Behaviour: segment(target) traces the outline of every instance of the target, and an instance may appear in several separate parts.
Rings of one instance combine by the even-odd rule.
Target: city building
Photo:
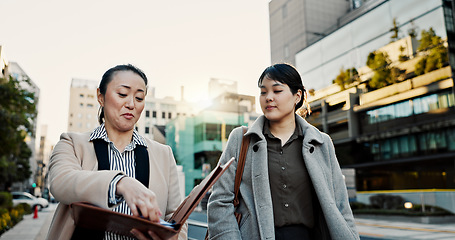
[[[188,195],[191,191],[217,164],[222,152],[225,148],[228,136],[234,128],[242,125],[246,126],[254,121],[258,116],[255,110],[255,97],[236,93],[230,91],[222,93],[215,98],[211,100],[212,105],[204,109],[193,116],[185,116],[181,115],[169,122],[166,126],[166,144],[170,145],[173,151],[177,164],[182,165],[185,175],[185,195]]]
[[[286,62],[295,65],[295,54],[300,51],[315,41],[325,36],[325,31],[338,23],[339,18],[343,16],[350,10],[360,5],[363,1],[327,0],[322,1],[316,0],[273,0],[269,2],[270,35],[271,49],[271,60],[272,64],[282,62]]]
[[[175,100],[171,97],[159,98],[155,98],[154,90],[152,87],[148,92],[144,109],[139,120],[136,125],[136,129],[141,135],[165,144],[165,136],[164,127],[167,122],[180,115],[186,116],[193,114],[193,108],[191,104],[183,100],[179,101]],[[69,111],[68,120],[68,132],[90,132],[99,125],[98,119],[99,105],[96,94],[97,92],[98,82],[84,79],[72,79],[70,91]]]
[[[99,104],[97,98],[97,91],[98,83],[97,81],[82,79],[73,78],[71,82],[70,91],[69,107],[68,120],[68,132],[90,132],[99,125],[98,120],[98,116]]]
[[[140,134],[161,143],[165,144],[165,126],[168,122],[177,117],[182,116],[192,116],[194,113],[194,108],[192,103],[188,102],[184,99],[184,89],[185,88],[181,87],[181,99],[176,101],[173,97],[157,98],[155,96],[155,89],[153,88],[148,91],[146,98],[146,104],[141,117],[136,125],[136,128]]]
[[[48,137],[48,125],[44,124],[40,126],[39,135],[39,145],[37,149],[37,153],[36,158],[39,168],[39,173],[36,180],[37,185],[41,190],[41,197],[45,198],[50,201],[51,199],[49,188],[48,175],[48,169],[50,157],[52,151],[54,146],[53,144],[49,142]]]
[[[337,24],[324,30],[324,36],[297,52],[295,56],[295,66],[301,74],[305,85],[310,94],[309,101],[313,112],[306,120],[331,136],[334,142],[338,159],[342,168],[355,170],[357,200],[369,204],[369,196],[376,194],[388,194],[399,195],[417,204],[424,203],[439,206],[455,213],[455,120],[453,72],[455,64],[453,1],[437,0],[368,0],[370,1],[351,1],[351,10],[337,19]],[[448,60],[441,57],[436,70],[420,73],[418,65],[431,54],[432,47],[441,46],[448,51]],[[430,32],[432,29],[441,40],[436,46],[420,49],[422,31]],[[391,81],[384,86],[378,87],[371,83],[379,78],[380,71],[390,71]],[[384,66],[374,68],[371,60],[380,55],[384,57]],[[343,75],[349,76],[347,83],[339,84],[333,82]],[[300,15],[307,14],[301,10]]]

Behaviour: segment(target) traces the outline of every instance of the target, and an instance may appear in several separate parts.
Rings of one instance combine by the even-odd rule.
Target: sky
[[[268,4],[270,0],[171,0],[167,1],[139,0],[122,1],[116,0],[83,0],[73,1],[51,0],[0,0],[0,44],[8,61],[17,62],[32,80],[40,89],[38,125],[46,124],[48,140],[53,144],[57,142],[61,133],[67,131],[70,83],[73,78],[79,78],[100,81],[102,74],[108,69],[116,65],[130,63],[142,69],[149,79],[149,88],[154,86],[156,97],[161,98],[168,96],[180,99],[182,85],[186,100],[198,102],[208,98],[208,83],[211,78],[215,78],[238,81],[238,93],[258,96],[257,79],[265,68],[270,65],[270,46]],[[42,133],[38,127],[38,137]]]

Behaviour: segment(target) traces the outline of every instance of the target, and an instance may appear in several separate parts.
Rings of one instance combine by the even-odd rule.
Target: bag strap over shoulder
[[[243,127],[243,135],[241,147],[237,167],[235,178],[234,193],[235,194],[234,201],[234,207],[237,207],[239,203],[238,196],[240,186],[244,169],[245,164],[245,160],[248,149],[248,148],[250,141],[250,136],[245,136],[246,131],[247,132],[248,128],[244,126]]]

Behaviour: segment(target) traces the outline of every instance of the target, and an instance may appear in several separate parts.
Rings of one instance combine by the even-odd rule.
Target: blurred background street
[[[404,240],[431,239],[450,240],[455,239],[455,222],[440,224],[423,224],[395,221],[374,220],[361,218],[356,218],[356,224],[362,240]],[[51,221],[56,204],[51,204],[50,207],[41,211],[37,219],[33,219],[33,214],[25,216],[24,220],[0,237],[1,240],[44,240]],[[205,238],[207,223],[205,211],[195,211],[190,217],[188,221],[189,225],[188,238],[195,240],[201,240]]]
[[[258,101],[257,78],[268,65],[281,62],[292,64],[299,71],[307,91],[306,97],[312,112],[305,120],[332,138],[337,158],[344,175],[350,202],[362,239],[454,239],[455,195],[455,6],[455,0],[299,0],[165,1],[95,1],[81,0],[76,2],[19,0],[0,2],[2,21],[0,35],[0,200],[0,239],[19,236],[16,230],[38,237],[46,227],[55,203],[43,208],[36,219],[27,214],[19,221],[30,209],[18,204],[18,195],[40,197],[54,203],[48,180],[49,157],[62,132],[88,132],[96,128],[99,106],[96,91],[102,72],[116,64],[131,63],[144,70],[150,81],[145,107],[135,129],[141,135],[171,147],[177,164],[182,196],[187,196],[217,164],[232,130],[239,126],[249,126],[262,114]],[[200,212],[192,215],[190,237],[199,239],[205,227],[205,215]]]

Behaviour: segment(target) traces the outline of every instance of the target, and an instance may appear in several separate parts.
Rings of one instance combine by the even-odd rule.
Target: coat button
[[[257,152],[259,147],[256,145],[254,146],[253,147],[253,151],[256,152]]]
[[[312,153],[314,152],[314,147],[310,147],[309,152]]]

